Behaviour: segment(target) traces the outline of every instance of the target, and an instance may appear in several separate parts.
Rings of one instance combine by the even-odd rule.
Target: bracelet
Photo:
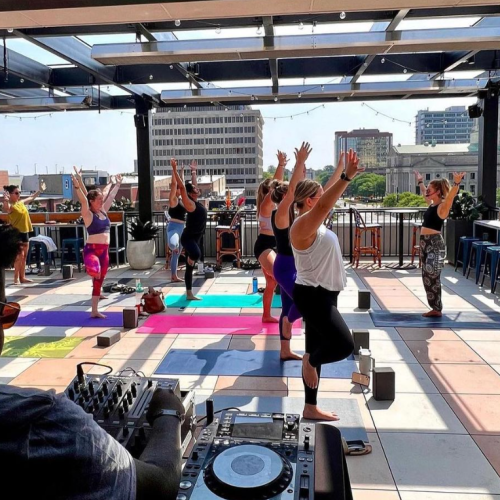
[[[418,183],[418,185],[423,184],[424,184],[423,180],[420,180]]]
[[[460,183],[458,183],[454,182],[454,186],[460,186]]]

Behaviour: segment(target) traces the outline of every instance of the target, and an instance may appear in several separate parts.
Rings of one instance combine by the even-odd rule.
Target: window
[[[425,180],[430,181],[431,179],[431,175],[430,173],[426,173],[425,176]]]
[[[474,185],[470,185],[470,191],[472,195],[475,195],[476,193],[476,186]]]
[[[69,180],[65,180],[65,189],[69,189]]]
[[[475,180],[476,178],[476,174],[473,172],[469,174],[470,176],[470,180]]]

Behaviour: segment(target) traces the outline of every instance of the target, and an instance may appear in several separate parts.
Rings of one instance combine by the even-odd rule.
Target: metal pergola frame
[[[483,147],[488,147],[484,139],[485,133],[493,143],[493,108],[498,106],[495,83],[490,80],[500,68],[500,4],[491,0],[415,0],[411,1],[378,0],[375,10],[368,10],[363,2],[328,2],[301,0],[292,3],[270,2],[226,0],[72,0],[70,9],[65,0],[3,0],[0,4],[0,38],[5,42],[0,59],[0,114],[62,109],[65,102],[67,111],[85,109],[135,110],[141,200],[152,186],[148,131],[148,111],[155,106],[198,106],[212,103],[233,104],[320,102],[479,96],[489,125],[480,127]],[[225,38],[214,36],[200,40],[179,40],[175,33],[181,31],[251,27],[262,29],[263,37]],[[68,62],[68,67],[46,66],[9,48],[12,39],[22,39]],[[477,17],[478,21],[466,28],[401,29],[401,22],[408,20],[460,19],[465,17]],[[138,42],[89,46],[79,36],[105,34],[133,34]],[[325,24],[373,22],[371,30],[352,33],[311,33]],[[307,24],[304,34],[277,36],[276,28]],[[245,87],[221,88],[217,82],[248,81]],[[179,84],[179,89],[156,91],[152,84]],[[491,202],[491,186],[485,181],[481,193]],[[460,77],[460,72],[473,70],[478,73],[474,79]],[[325,79],[324,85],[306,84],[313,78]],[[151,209],[141,205],[141,217],[146,218]],[[288,79],[303,79],[303,85],[291,85]],[[251,81],[268,81],[266,86],[252,86]],[[496,169],[485,165],[489,175],[496,175]],[[402,72],[410,73],[409,79],[401,81]],[[105,91],[109,85],[115,88],[113,95]],[[349,9],[345,16],[340,11]]]

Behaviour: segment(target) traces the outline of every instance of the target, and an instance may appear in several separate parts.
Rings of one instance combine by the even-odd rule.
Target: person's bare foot
[[[281,343],[280,355],[280,359],[283,361],[292,360],[301,360],[302,356],[292,351],[290,347],[290,341],[286,340],[282,340]]]
[[[316,370],[309,362],[310,354],[306,353],[303,357],[303,365],[302,372],[304,380],[307,386],[312,389],[316,389],[319,383],[319,379],[318,374]]]
[[[103,314],[98,312],[97,313],[93,313],[91,314],[91,318],[105,319],[107,317]]]
[[[271,316],[262,316],[262,323],[279,323],[279,319]]]
[[[24,284],[29,283],[34,283],[34,281],[26,278],[24,278],[20,280],[20,283]]]
[[[100,295],[99,300],[104,300],[108,298],[108,297],[104,295]]]
[[[287,316],[283,317],[282,325],[282,329],[283,337],[286,340],[290,340],[292,336],[292,328],[293,324],[289,322],[288,318],[286,317]]]
[[[189,291],[186,295],[186,299],[191,301],[192,300],[198,301],[202,300],[201,298],[197,297],[192,293],[189,293]]]
[[[21,284],[20,281],[15,281],[14,280],[13,285],[20,285]]]
[[[172,276],[171,281],[172,282],[183,282],[185,281],[177,276]]]
[[[440,311],[432,310],[426,313],[422,314],[423,317],[442,317],[442,313]]]
[[[303,418],[307,419],[316,420],[337,421],[341,418],[335,413],[322,410],[315,405],[305,404],[303,412]]]

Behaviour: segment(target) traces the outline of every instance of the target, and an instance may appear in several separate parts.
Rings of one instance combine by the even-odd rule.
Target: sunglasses
[[[433,191],[435,192],[426,192],[426,196],[431,196],[437,193],[437,191]]]
[[[0,306],[4,306],[2,312],[0,316],[0,322],[4,330],[6,330],[14,326],[19,316],[21,309],[19,304],[14,302],[5,303],[0,301]]]

